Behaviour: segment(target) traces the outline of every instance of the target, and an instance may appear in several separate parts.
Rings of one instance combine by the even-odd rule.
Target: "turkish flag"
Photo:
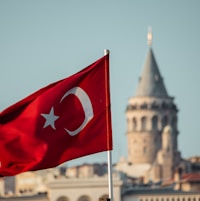
[[[91,154],[108,150],[112,150],[112,139],[110,101],[109,84],[109,55],[106,55],[79,72],[67,78],[51,84],[41,89],[6,109],[0,113],[0,176],[6,176],[15,175],[22,172],[49,168],[54,167],[66,161]]]

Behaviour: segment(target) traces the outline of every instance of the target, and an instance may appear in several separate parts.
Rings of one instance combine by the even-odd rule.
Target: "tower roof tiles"
[[[138,86],[136,91],[135,96],[149,96],[166,98],[169,97],[163,81],[162,77],[160,73],[154,56],[153,51],[151,47],[149,47],[149,49],[145,62],[143,69],[142,74],[139,80]]]

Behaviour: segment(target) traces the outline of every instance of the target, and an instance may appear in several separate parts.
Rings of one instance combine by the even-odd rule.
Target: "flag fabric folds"
[[[15,175],[21,172],[39,170],[54,167],[67,161],[84,156],[112,149],[111,109],[110,104],[109,77],[109,55],[107,54],[79,72],[69,77],[49,85],[41,89],[9,107],[0,113],[0,176],[8,176]]]

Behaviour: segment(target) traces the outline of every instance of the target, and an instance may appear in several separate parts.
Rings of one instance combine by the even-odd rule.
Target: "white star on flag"
[[[55,121],[60,117],[55,115],[54,114],[54,108],[52,107],[49,114],[41,114],[41,117],[42,115],[45,119],[46,120],[44,125],[43,128],[47,128],[45,127],[50,126],[55,130],[56,130],[55,125]]]

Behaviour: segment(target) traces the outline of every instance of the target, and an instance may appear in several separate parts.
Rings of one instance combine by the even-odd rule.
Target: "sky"
[[[148,50],[147,39],[148,26],[152,26],[153,42],[152,46],[157,63],[169,95],[175,98],[174,101],[178,108],[178,127],[179,131],[178,146],[183,158],[194,156],[199,156],[200,126],[199,120],[200,108],[200,93],[199,89],[200,79],[200,0],[194,0],[100,0],[21,0],[0,0],[0,95],[0,111],[46,85],[69,76],[73,74],[92,63],[103,55],[103,49],[110,49],[110,84],[113,139],[112,163],[117,162],[122,156],[127,157],[126,123],[125,114],[128,99],[134,95]],[[84,163],[107,162],[107,153],[105,152],[67,162],[68,165],[76,165]]]

